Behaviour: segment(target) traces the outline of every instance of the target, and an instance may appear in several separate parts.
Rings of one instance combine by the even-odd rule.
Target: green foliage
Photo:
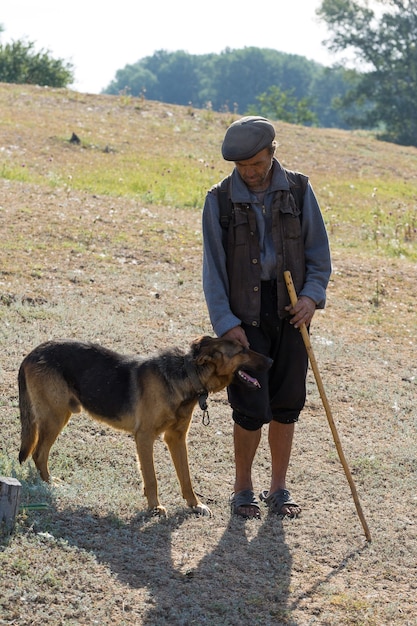
[[[230,111],[243,113],[256,105],[256,101],[272,88],[276,88],[300,103],[297,118],[302,123],[316,123],[320,126],[349,128],[342,112],[333,105],[333,99],[342,97],[349,89],[344,70],[326,68],[301,56],[286,54],[270,49],[248,47],[236,50],[228,49],[219,54],[191,55],[183,51],[171,53],[162,50],[131,65],[117,71],[115,78],[104,92],[108,94],[119,94],[127,91],[134,96],[146,95],[151,100],[155,100],[200,108],[209,108],[215,111]],[[294,103],[287,102],[284,108],[287,112],[294,109]],[[310,110],[316,115],[311,119],[306,109]]]
[[[15,41],[9,44],[0,44],[0,81],[7,83],[31,84],[54,87],[67,87],[73,80],[73,75],[72,66],[59,59],[53,59],[48,52],[42,50],[37,53],[33,42]]]
[[[276,86],[272,86],[265,92],[261,94],[256,98],[259,103],[259,107],[250,107],[247,114],[260,114],[266,117],[291,123],[303,125],[313,125],[317,123],[317,117],[309,107],[309,102],[308,98],[304,98],[297,100],[293,95],[293,90],[286,92],[283,91]]]
[[[374,128],[378,130],[380,138],[404,145],[417,145],[417,119],[415,113],[415,101],[417,86],[417,19],[416,2],[408,0],[376,0],[375,4],[384,5],[383,12],[370,9],[368,1],[336,0],[324,0],[317,13],[327,25],[332,34],[332,38],[328,43],[331,50],[353,52],[365,69],[360,75],[356,74],[357,79],[344,98],[340,100],[341,106],[364,105],[361,114],[350,118],[352,122],[365,128]]]

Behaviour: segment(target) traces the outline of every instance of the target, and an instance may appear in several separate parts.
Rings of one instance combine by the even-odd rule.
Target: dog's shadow
[[[198,554],[200,547],[189,541],[183,560],[181,553],[184,548],[187,529],[182,527],[189,514],[182,511],[166,519],[139,515],[127,524],[114,516],[93,517],[88,509],[55,512],[54,534],[74,546],[93,554],[99,563],[104,564],[119,581],[130,588],[145,590],[146,609],[142,606],[141,624],[153,625],[157,623],[185,623],[181,618],[187,617],[187,623],[199,623],[231,625],[241,623],[250,623],[259,612],[262,616],[262,623],[266,626],[282,622],[290,626],[295,626],[289,617],[288,599],[292,560],[285,542],[283,523],[277,518],[246,522],[238,518],[232,518],[214,549],[204,556],[196,566],[187,567],[187,556]],[[204,528],[206,519],[193,519],[203,534],[207,532]]]

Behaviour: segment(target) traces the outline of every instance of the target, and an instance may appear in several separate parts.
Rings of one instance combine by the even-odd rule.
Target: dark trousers
[[[236,423],[247,430],[257,430],[272,420],[287,424],[297,421],[306,399],[306,378],[308,366],[308,355],[300,331],[289,323],[290,318],[280,319],[277,313],[276,281],[267,281],[262,283],[260,326],[255,327],[242,324],[252,349],[268,356],[274,360],[270,371],[254,373],[261,385],[261,389],[249,389],[239,382],[234,383],[228,387],[228,398],[233,411],[232,417]]]

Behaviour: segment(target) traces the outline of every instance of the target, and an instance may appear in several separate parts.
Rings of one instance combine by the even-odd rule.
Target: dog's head
[[[192,356],[202,382],[206,387],[208,391],[219,391],[230,384],[236,376],[240,382],[253,389],[260,388],[260,382],[247,371],[268,370],[272,364],[272,359],[242,346],[238,341],[219,338],[213,338],[209,336],[202,336],[192,342],[191,347]]]

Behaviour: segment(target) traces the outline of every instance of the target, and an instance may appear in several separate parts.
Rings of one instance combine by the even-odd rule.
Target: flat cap
[[[246,116],[236,121],[230,125],[226,132],[222,146],[222,155],[225,160],[230,161],[240,161],[249,159],[264,149],[271,144],[275,137],[275,131],[274,127],[270,121],[263,117],[255,116]]]

